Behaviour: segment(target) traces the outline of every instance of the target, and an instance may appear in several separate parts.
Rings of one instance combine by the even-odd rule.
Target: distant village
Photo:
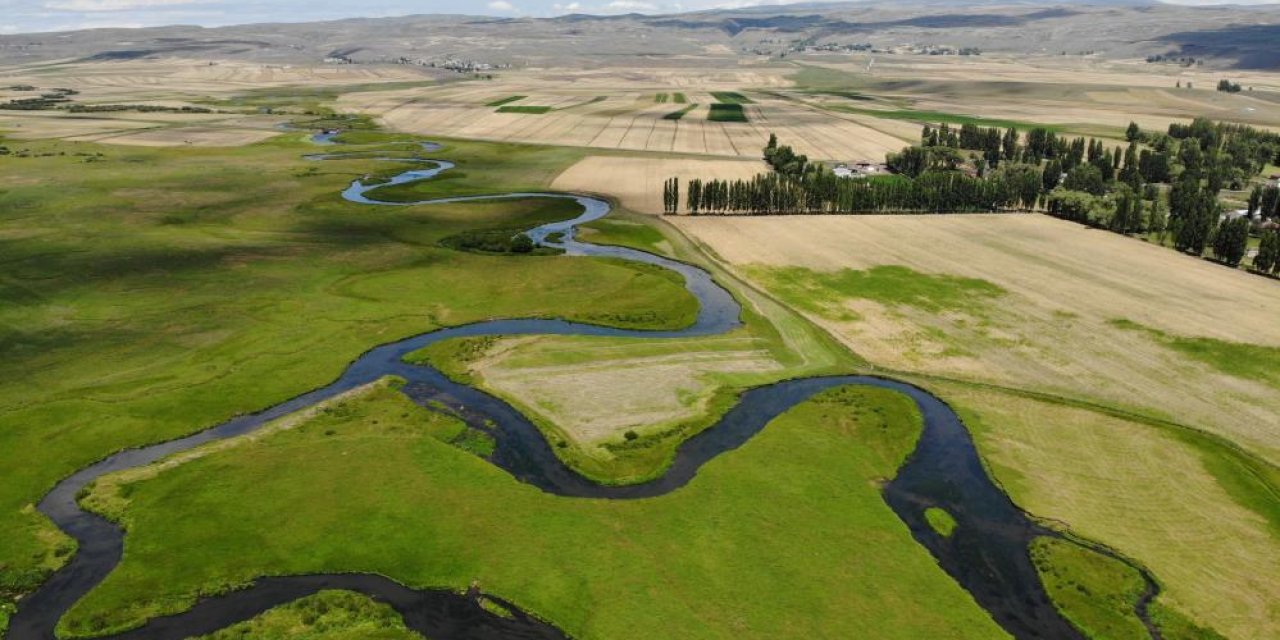
[[[464,74],[473,74],[483,72],[511,68],[510,64],[498,64],[480,61],[449,57],[441,59],[412,58],[404,56],[386,59],[379,59],[378,63],[385,63],[414,66],[437,69],[442,69]],[[338,53],[331,53],[322,60],[327,64],[359,64],[356,60],[347,55]]]

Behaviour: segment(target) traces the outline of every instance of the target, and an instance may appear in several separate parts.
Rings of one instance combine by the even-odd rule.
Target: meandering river
[[[309,155],[314,160],[354,157],[412,163],[418,166],[379,184],[354,181],[341,194],[348,201],[374,206],[416,206],[484,200],[542,198],[574,199],[584,210],[576,219],[544,225],[528,232],[535,241],[574,256],[606,256],[656,265],[679,273],[701,306],[693,325],[673,331],[626,330],[555,320],[498,320],[442,329],[373,348],[354,361],[335,382],[259,412],[242,416],[184,438],[115,454],[64,479],[40,501],[39,510],[79,543],[78,553],[35,592],[21,601],[6,638],[13,640],[53,640],[56,622],[121,562],[125,534],[118,526],[80,507],[75,496],[101,475],[141,466],[207,443],[250,433],[273,420],[392,374],[408,380],[402,391],[419,403],[443,402],[495,437],[496,447],[489,460],[520,481],[557,495],[609,499],[641,499],[665,494],[692,482],[703,464],[746,443],[774,418],[823,390],[845,385],[867,385],[901,392],[916,402],[925,420],[915,452],[883,490],[884,499],[943,568],[1009,633],[1018,639],[1073,640],[1084,638],[1053,606],[1030,559],[1028,546],[1037,536],[1060,536],[1027,517],[987,475],[969,433],[957,415],[942,400],[911,384],[884,378],[850,375],[789,380],[747,391],[716,424],[683,443],[667,473],[648,483],[603,487],[567,468],[531,421],[504,401],[475,388],[453,382],[434,368],[404,363],[403,356],[436,342],[464,336],[562,335],[617,336],[665,339],[724,333],[739,326],[740,304],[703,269],[634,249],[590,244],[576,239],[576,227],[609,214],[609,203],[595,198],[562,193],[512,193],[406,202],[379,201],[373,195],[383,186],[431,179],[455,165],[444,160],[347,154]],[[480,607],[481,593],[411,588],[376,574],[263,577],[245,589],[201,601],[186,612],[149,621],[144,627],[109,637],[113,640],[177,640],[208,633],[248,619],[273,607],[329,588],[364,593],[395,608],[411,628],[434,640],[498,640],[567,638],[557,627],[520,612],[517,604],[491,598],[511,611],[507,617]],[[959,525],[949,538],[934,532],[923,516],[928,507],[946,508]],[[1149,589],[1136,611],[1156,637],[1145,607],[1156,592],[1155,582],[1143,571]],[[442,147],[424,142],[420,150],[432,154]],[[332,135],[316,135],[316,143],[333,143]]]

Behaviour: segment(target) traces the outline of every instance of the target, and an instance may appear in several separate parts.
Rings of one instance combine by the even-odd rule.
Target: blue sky
[[[362,0],[354,3],[325,0],[0,0],[0,33],[62,30],[101,27],[131,27],[176,24],[198,24],[207,26],[276,21],[308,21],[349,17],[374,17],[424,13],[458,13],[504,16],[550,16],[576,12],[603,14],[633,12],[654,13],[767,4],[792,4],[797,0]],[[1184,4],[1215,4],[1217,0],[1179,0]],[[1237,0],[1241,4],[1258,4],[1274,0]]]

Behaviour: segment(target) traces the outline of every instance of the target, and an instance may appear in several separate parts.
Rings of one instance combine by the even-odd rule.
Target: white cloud
[[[516,7],[511,3],[505,0],[495,0],[487,4],[488,8],[493,11],[508,13],[513,13],[517,11]]]
[[[659,8],[653,3],[636,0],[614,0],[607,5],[609,10],[630,11],[655,11]]]
[[[124,11],[195,3],[201,0],[47,0],[43,6],[47,9],[62,11],[87,12],[101,12]]]

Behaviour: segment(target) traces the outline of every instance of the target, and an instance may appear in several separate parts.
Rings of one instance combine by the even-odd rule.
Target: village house
[[[887,165],[877,163],[865,162],[857,162],[855,163],[843,163],[836,166],[833,170],[834,175],[843,178],[860,178],[878,175],[888,174],[889,172]]]

